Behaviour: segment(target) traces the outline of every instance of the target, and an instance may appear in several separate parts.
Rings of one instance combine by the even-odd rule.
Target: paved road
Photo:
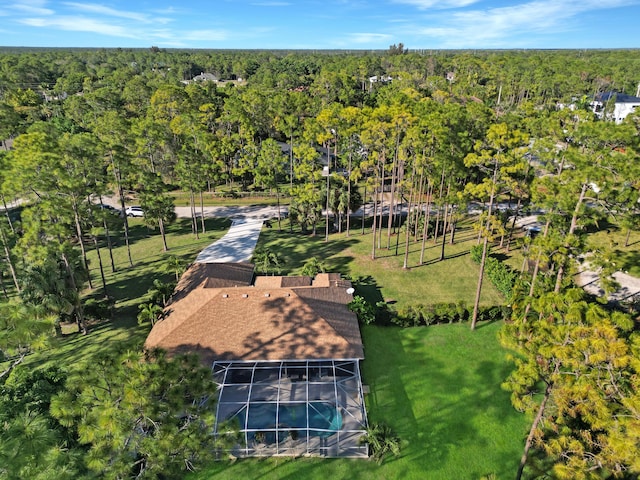
[[[276,206],[209,206],[204,208],[204,214],[205,218],[230,218],[234,220],[266,220],[278,217],[278,210]],[[176,207],[176,216],[186,218],[191,217],[191,211],[190,207]],[[282,217],[286,216],[288,212],[288,207],[282,205],[279,210]],[[196,208],[196,214],[199,218],[201,213],[200,208]]]
[[[276,206],[210,206],[204,208],[204,217],[232,218],[233,223],[228,233],[221,239],[207,247],[198,256],[195,262],[237,262],[248,261],[252,255],[262,227],[263,221],[277,217],[278,211]],[[640,279],[621,272],[616,272],[613,276],[622,287],[609,298],[613,300],[620,300],[629,299],[634,296],[640,296]],[[598,273],[590,270],[584,270],[577,275],[576,280],[577,285],[581,286],[590,293],[597,294],[604,293],[600,287]],[[533,215],[519,218],[516,225],[521,228],[529,228],[537,223],[537,216]],[[191,217],[191,207],[176,207],[176,213],[178,217]],[[120,208],[114,198],[108,198],[105,202]],[[279,209],[282,216],[286,216],[288,212],[288,207],[284,206]],[[373,214],[373,205],[367,205],[367,215]],[[362,208],[355,215],[362,215]],[[197,207],[197,215],[200,216],[200,209]]]
[[[613,277],[620,286],[620,288],[609,296],[609,301],[629,301],[635,298],[640,300],[640,279],[627,274],[621,271],[613,273]],[[599,296],[605,295],[600,283],[600,278],[598,272],[586,269],[577,274],[575,280],[577,285],[585,289],[588,293]]]

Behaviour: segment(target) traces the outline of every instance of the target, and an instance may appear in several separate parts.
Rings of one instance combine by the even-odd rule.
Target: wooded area
[[[640,229],[640,112],[619,123],[606,119],[615,102],[606,103],[602,118],[590,107],[594,94],[612,91],[634,95],[639,85],[640,51],[473,51],[305,52],[138,50],[76,50],[7,50],[0,53],[0,188],[5,214],[0,220],[2,287],[0,357],[0,431],[2,435],[0,476],[43,478],[54,469],[70,479],[95,473],[117,478],[151,477],[184,469],[209,459],[213,440],[202,434],[210,424],[211,406],[198,405],[185,423],[172,416],[185,405],[175,399],[174,382],[187,382],[191,401],[204,393],[210,382],[191,360],[144,359],[142,354],[121,352],[83,376],[55,370],[20,370],[24,358],[72,320],[85,334],[87,290],[108,306],[109,290],[103,271],[117,269],[111,250],[113,240],[129,245],[129,220],[102,207],[105,198],[116,196],[124,213],[126,196],[134,197],[145,213],[144,222],[165,237],[165,227],[175,220],[174,191],[187,192],[193,236],[205,233],[204,199],[256,192],[288,205],[290,228],[313,234],[324,227],[327,242],[334,232],[356,235],[371,230],[371,261],[396,242],[441,245],[455,243],[456,225],[478,207],[479,279],[470,328],[476,326],[485,267],[493,249],[509,250],[517,238],[516,218],[537,211],[542,233],[523,242],[527,257],[508,303],[513,311],[502,332],[501,342],[515,353],[516,369],[506,383],[516,407],[534,418],[520,467],[531,464],[530,477],[551,474],[559,478],[636,478],[640,471],[640,349],[636,307],[599,302],[572,287],[577,258],[585,253],[585,234],[605,223],[630,233]],[[602,267],[605,294],[615,289],[613,247],[590,253],[589,263]],[[87,251],[97,251],[101,285],[91,283]],[[121,393],[104,386],[112,376],[133,379]],[[119,424],[112,407],[134,423]],[[353,213],[363,207],[357,230]],[[405,247],[404,268],[410,268],[408,251]],[[113,406],[126,397],[126,409]],[[148,305],[150,320],[158,312]],[[128,267],[137,261],[129,252]],[[528,459],[531,446],[538,454]]]

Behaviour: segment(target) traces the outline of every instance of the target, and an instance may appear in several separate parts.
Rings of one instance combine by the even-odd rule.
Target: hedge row
[[[386,320],[390,323],[403,327],[424,326],[436,324],[448,324],[468,321],[471,317],[472,313],[472,308],[468,308],[462,301],[458,303],[418,304],[414,304],[397,308],[392,305],[387,307],[386,312]],[[488,306],[486,307],[480,307],[478,314],[478,321],[495,321],[509,318],[511,311],[509,306]]]

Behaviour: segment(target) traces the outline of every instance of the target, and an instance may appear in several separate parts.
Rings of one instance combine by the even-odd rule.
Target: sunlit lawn
[[[376,251],[376,261],[371,261],[372,237],[368,228],[363,236],[361,229],[355,227],[347,238],[346,233],[329,235],[329,241],[325,242],[324,230],[319,230],[316,236],[301,234],[297,226],[292,234],[285,227],[281,233],[274,228],[263,230],[258,246],[278,252],[284,259],[283,273],[298,273],[308,258],[315,256],[325,264],[329,271],[339,272],[352,278],[360,277],[364,280],[359,286],[358,292],[372,301],[385,301],[430,303],[463,301],[468,305],[472,305],[478,280],[478,266],[470,259],[469,250],[477,242],[470,223],[462,222],[453,244],[445,243],[445,259],[439,262],[441,246],[430,240],[426,243],[424,264],[419,266],[421,243],[410,241],[408,269],[403,269],[405,236],[403,231],[399,237],[392,236],[389,251],[387,247],[386,228],[383,235],[382,249]],[[481,299],[482,304],[498,304],[505,301],[489,282],[485,282]],[[396,238],[398,242],[398,253],[396,256]]]
[[[386,422],[396,430],[403,442],[403,455],[378,466],[373,462],[358,460],[294,459],[240,460],[231,465],[221,462],[193,476],[198,479],[218,478],[222,479],[355,478],[477,479],[494,473],[498,478],[510,478],[516,470],[527,420],[511,407],[508,393],[500,389],[511,368],[496,337],[500,324],[481,325],[474,333],[464,324],[405,329],[375,326],[362,327],[366,358],[363,364],[363,381],[371,387],[366,399],[370,420]],[[439,261],[440,247],[428,242],[424,266],[419,266],[420,244],[410,244],[409,270],[403,270],[404,236],[399,239],[398,257],[395,253],[395,236],[390,250],[378,251],[376,261],[370,261],[372,234],[355,229],[348,238],[345,234],[333,234],[326,243],[323,230],[315,236],[301,234],[299,230],[278,232],[275,228],[263,230],[259,245],[279,253],[284,259],[283,273],[297,273],[308,258],[314,255],[326,264],[329,270],[356,277],[366,277],[366,283],[358,288],[372,300],[425,303],[464,300],[468,305],[473,302],[479,267],[471,262],[467,251],[476,241],[469,225],[462,225],[455,245],[445,244],[445,261]],[[488,282],[482,298],[483,303],[500,303],[504,300]]]
[[[372,479],[479,479],[485,475],[495,474],[497,478],[511,478],[515,475],[527,427],[526,418],[511,407],[508,393],[499,388],[511,369],[496,338],[500,324],[481,325],[475,332],[460,324],[401,329],[394,327],[368,326],[363,328],[366,359],[363,364],[363,381],[371,387],[366,399],[370,421],[384,421],[393,427],[402,439],[403,449],[400,457],[387,460],[380,467],[371,461],[340,459],[243,459],[231,464],[225,460],[188,478],[195,479]]]

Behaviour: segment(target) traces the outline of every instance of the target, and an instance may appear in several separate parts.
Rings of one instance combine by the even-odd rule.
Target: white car
[[[144,217],[144,213],[141,207],[139,206],[131,206],[126,208],[125,212],[128,217]]]

